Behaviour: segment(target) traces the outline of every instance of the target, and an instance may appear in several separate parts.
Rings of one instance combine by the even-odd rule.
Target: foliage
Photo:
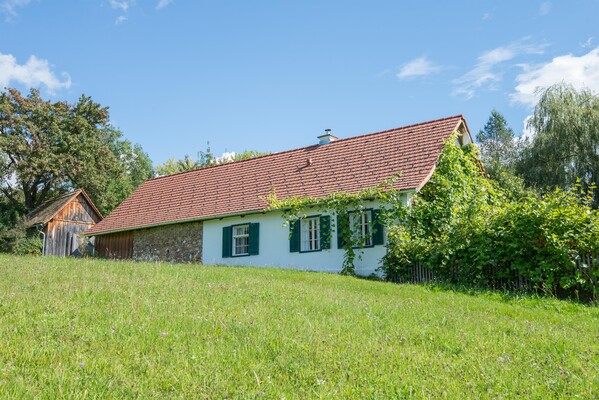
[[[11,252],[16,241],[25,235],[25,229],[22,223],[22,220],[18,212],[6,198],[0,196],[0,252]]]
[[[368,398],[594,398],[599,388],[599,343],[596,338],[599,308],[552,299],[481,292],[475,295],[415,285],[393,285],[328,274],[261,268],[242,268],[107,261],[103,260],[0,256],[0,366],[0,398],[266,398]]]
[[[129,142],[120,140],[121,132],[109,125],[108,109],[93,101],[91,97],[81,96],[76,103],[43,101],[38,90],[34,89],[25,97],[17,89],[8,89],[0,94],[0,192],[20,214],[24,214],[67,189],[81,187],[85,188],[101,211],[107,213],[128,195],[138,183],[151,176],[148,172],[149,159],[139,146],[132,146]]]
[[[185,155],[183,159],[179,160],[172,158],[166,161],[162,164],[156,167],[156,170],[159,175],[166,175],[178,173],[205,167],[231,162],[240,161],[266,155],[271,153],[252,150],[246,150],[240,153],[226,153],[221,157],[217,157],[212,153],[209,142],[205,151],[199,151],[197,159],[194,159],[188,155]]]
[[[288,224],[306,217],[309,209],[316,207],[323,212],[335,216],[339,216],[342,221],[348,220],[347,224],[341,223],[338,227],[334,219],[331,223],[331,227],[336,227],[338,237],[342,238],[342,247],[344,251],[344,257],[341,274],[346,275],[355,275],[355,259],[362,256],[361,250],[364,246],[364,238],[354,233],[360,231],[357,218],[354,222],[355,226],[349,224],[348,211],[361,212],[366,208],[366,201],[375,201],[380,202],[381,206],[379,213],[383,223],[393,218],[395,213],[402,212],[402,201],[400,192],[393,188],[393,183],[401,175],[397,175],[373,187],[363,189],[356,193],[338,192],[333,193],[323,198],[317,198],[306,196],[295,196],[284,199],[279,199],[274,192],[268,195],[267,200],[269,205],[268,210],[283,210],[283,217]],[[376,233],[376,226],[372,226],[373,235]]]
[[[19,255],[34,255],[38,256],[42,254],[42,249],[43,243],[41,237],[34,235],[30,235],[21,237],[16,241],[12,250],[13,253]]]
[[[505,179],[507,175],[512,175],[517,154],[518,146],[514,136],[514,132],[508,125],[503,115],[493,109],[488,120],[483,129],[479,131],[476,137],[480,151],[481,160],[489,177],[496,180]]]
[[[599,180],[599,96],[588,90],[577,91],[571,85],[559,84],[550,87],[540,93],[540,98],[528,125],[535,135],[523,150],[517,168],[518,173],[528,185],[550,191],[554,188],[573,189],[578,178],[585,189],[594,185]],[[599,191],[595,188],[595,206],[599,205]]]
[[[589,200],[574,192],[557,191],[543,195],[528,191],[522,191],[515,195],[506,191],[480,173],[474,147],[458,147],[448,141],[442,153],[434,175],[421,192],[414,198],[412,207],[407,210],[405,216],[389,233],[389,250],[384,261],[384,271],[388,280],[402,280],[410,273],[413,263],[418,263],[433,271],[436,277],[443,281],[460,284],[510,288],[521,286],[522,281],[535,289],[557,294],[566,294],[584,297],[596,297],[598,293],[599,263],[585,265],[580,258],[591,254],[599,255],[599,214],[589,206]]]
[[[109,124],[101,129],[106,144],[111,152],[115,163],[110,174],[102,174],[92,165],[77,175],[69,176],[72,188],[84,187],[101,212],[106,215],[123,201],[142,183],[154,175],[152,162],[147,153],[145,153],[140,145],[132,143],[128,140],[122,139],[123,135],[119,129]]]

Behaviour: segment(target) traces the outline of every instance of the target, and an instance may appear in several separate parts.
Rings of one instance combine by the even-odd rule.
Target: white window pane
[[[301,232],[300,236],[301,240],[301,251],[312,251],[320,249],[320,218],[316,217],[317,218],[312,218],[302,219],[300,227]]]

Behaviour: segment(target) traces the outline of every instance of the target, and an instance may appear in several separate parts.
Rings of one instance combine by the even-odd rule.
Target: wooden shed
[[[27,215],[25,222],[29,228],[37,228],[42,236],[43,242],[42,254],[50,256],[76,256],[82,254],[88,239],[82,234],[104,218],[82,188],[74,192],[70,192],[42,204]]]

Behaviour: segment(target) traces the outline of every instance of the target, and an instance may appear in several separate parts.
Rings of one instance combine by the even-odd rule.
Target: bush
[[[42,239],[38,236],[26,236],[18,239],[15,243],[12,250],[14,254],[21,255],[42,255],[42,248],[43,244]]]
[[[400,281],[411,278],[412,266],[417,263],[431,270],[437,279],[450,283],[498,288],[528,288],[555,294],[597,299],[599,272],[599,214],[589,206],[590,200],[579,193],[558,190],[542,196],[531,191],[512,193],[484,177],[477,164],[476,151],[471,148],[463,148],[447,143],[433,176],[422,192],[415,196],[413,203],[400,221],[389,229],[389,250],[383,261],[383,271],[387,280]]]

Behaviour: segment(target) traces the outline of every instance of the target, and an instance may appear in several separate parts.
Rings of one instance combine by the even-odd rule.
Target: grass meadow
[[[486,292],[467,293],[435,287],[390,284],[335,275],[282,270],[27,257],[0,255],[0,398],[269,398],[277,399],[322,398],[599,398],[599,307],[554,299]]]

